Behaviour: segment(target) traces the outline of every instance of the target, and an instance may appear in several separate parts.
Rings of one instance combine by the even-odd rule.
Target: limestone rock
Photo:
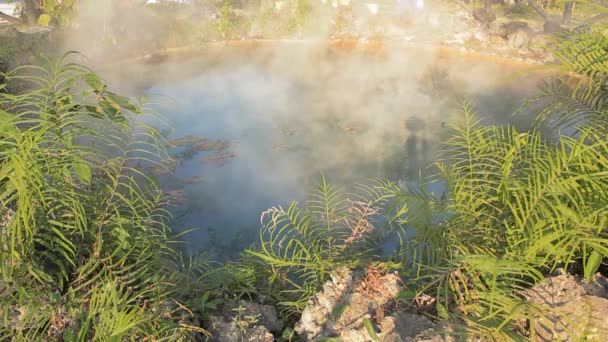
[[[332,280],[327,282],[323,287],[323,291],[312,298],[302,313],[300,321],[295,325],[295,330],[299,335],[305,339],[311,339],[320,334],[325,324],[330,318],[332,312],[336,307],[337,303],[341,300],[353,283],[352,272],[347,268],[338,268],[332,275]]]
[[[524,295],[530,302],[552,308],[552,312],[536,321],[535,328],[539,341],[550,341],[559,340],[563,341],[578,340],[604,341],[608,333],[608,280],[597,273],[592,282],[586,284],[574,276],[563,273],[556,276],[548,278],[543,282],[524,292]]]
[[[473,10],[473,17],[478,21],[483,24],[487,24],[491,23],[496,20],[496,15],[490,11],[486,11],[485,9],[481,8],[477,8]]]
[[[333,279],[325,284],[323,290],[311,299],[295,329],[303,341],[311,341],[325,337],[339,337],[340,341],[368,342],[373,340],[364,323],[371,323],[379,340],[387,342],[414,341],[444,341],[442,337],[433,331],[434,324],[430,319],[413,313],[397,312],[394,308],[394,298],[402,289],[402,281],[396,273],[384,273],[374,267],[370,267],[364,272],[358,272],[354,273],[346,268],[336,270]]]
[[[207,330],[213,335],[214,341],[221,342],[245,341],[256,342],[270,342],[274,341],[274,337],[272,333],[281,333],[283,326],[283,322],[277,318],[277,313],[275,307],[242,300],[237,303],[224,307],[220,316],[211,316],[207,325]]]
[[[560,24],[559,22],[553,21],[546,21],[543,26],[543,32],[547,34],[561,32],[565,30]]]
[[[523,21],[512,21],[498,25],[494,25],[490,28],[489,33],[490,35],[497,36],[503,38],[507,42],[509,47],[519,49],[528,45],[531,39],[537,35],[529,26],[527,22]]]
[[[244,327],[239,325],[235,322],[226,321],[223,317],[217,317],[213,316],[210,318],[208,331],[212,333],[214,341],[221,342],[273,342],[275,337],[263,326],[257,325]]]

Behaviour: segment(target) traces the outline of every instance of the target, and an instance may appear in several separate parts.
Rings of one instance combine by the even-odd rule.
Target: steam
[[[248,44],[236,42],[231,44],[209,45],[190,55],[168,55],[161,64],[144,59],[121,63],[112,57],[112,48],[88,43],[80,34],[93,31],[85,25],[93,25],[103,32],[118,9],[103,0],[80,14],[80,31],[66,42],[67,47],[97,56],[102,74],[114,88],[133,96],[147,96],[173,99],[156,106],[176,128],[172,138],[189,134],[210,139],[224,139],[232,142],[233,159],[221,167],[204,162],[205,151],[185,161],[175,175],[182,178],[201,177],[202,183],[184,185],[187,201],[178,211],[179,224],[185,228],[195,227],[201,229],[192,236],[193,250],[214,248],[208,241],[216,233],[221,242],[213,242],[218,250],[239,249],[247,246],[257,235],[260,213],[267,208],[305,198],[323,173],[333,182],[346,186],[372,178],[387,177],[396,180],[417,177],[419,171],[425,174],[440,142],[447,133],[446,124],[462,120],[462,114],[458,112],[458,101],[465,96],[472,96],[489,122],[503,123],[513,121],[510,115],[520,103],[515,101],[534,88],[534,78],[520,79],[515,83],[509,78],[519,66],[449,53],[428,42],[412,45],[401,42],[379,44],[361,42],[350,48],[335,47],[323,40]],[[431,32],[433,25],[420,23],[411,28],[413,32]],[[240,232],[239,238],[230,247],[230,239]],[[378,7],[367,5],[370,12],[378,11]],[[518,121],[523,126],[528,125],[528,118]],[[140,23],[130,22],[131,27]]]

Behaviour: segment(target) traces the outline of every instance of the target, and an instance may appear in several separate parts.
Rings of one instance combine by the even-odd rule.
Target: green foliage
[[[336,187],[331,185],[324,179],[303,208],[295,201],[286,209],[279,207],[274,207],[263,213],[261,218],[260,247],[246,252],[264,262],[272,270],[269,283],[278,283],[280,288],[279,303],[290,313],[301,312],[309,298],[329,276],[336,267],[361,265],[371,258],[377,250],[377,230],[372,223],[383,202],[383,198],[367,192],[364,196],[353,195],[348,196]]]
[[[0,335],[15,340],[37,340],[44,335],[51,339],[106,340],[157,338],[183,335],[183,329],[171,320],[171,312],[163,308],[171,290],[165,259],[175,254],[170,246],[167,223],[170,217],[165,207],[165,197],[156,182],[141,171],[140,165],[157,165],[166,155],[162,138],[157,130],[143,123],[146,115],[136,103],[109,91],[101,79],[89,69],[66,61],[67,56],[56,61],[45,59],[43,66],[28,66],[19,68],[5,75],[8,80],[20,80],[28,86],[21,94],[0,93],[0,130],[0,207],[2,218],[0,240],[0,286],[3,322]]]
[[[418,191],[407,191],[395,185],[386,187],[395,201],[393,222],[415,228],[414,234],[407,237],[406,256],[420,268],[421,277],[428,280],[426,291],[433,288],[445,307],[457,307],[475,333],[512,339],[519,320],[541,311],[519,297],[518,292],[542,279],[543,273],[559,267],[567,267],[583,258],[590,272],[598,267],[598,255],[608,256],[608,141],[606,134],[582,125],[578,136],[561,136],[557,143],[550,142],[537,130],[521,133],[510,127],[489,127],[481,125],[468,101],[463,104],[464,126],[455,126],[453,135],[444,145],[442,157],[436,164],[441,174],[430,182],[446,182],[446,194],[430,194],[424,190],[428,184],[423,184]]]
[[[415,266],[424,285],[419,291],[433,293],[437,298],[437,312],[443,318],[464,322],[470,334],[490,339],[523,340],[527,333],[534,339],[534,324],[521,325],[551,314],[551,308],[531,304],[521,297],[521,291],[537,283],[544,275],[561,266],[574,272],[582,266],[584,279],[590,280],[608,254],[608,116],[606,110],[607,38],[594,29],[554,36],[549,47],[561,64],[557,66],[559,74],[545,83],[539,96],[532,98],[526,105],[541,104],[542,109],[537,118],[538,128],[521,134],[511,127],[486,127],[477,118],[469,101],[463,104],[464,125],[453,127],[453,135],[444,145],[440,160],[435,164],[441,173],[421,183],[419,187],[401,187],[389,182],[384,185],[394,199],[393,222],[413,229],[413,234],[403,236],[404,246],[402,253],[407,265]],[[441,194],[428,193],[428,182],[446,184],[446,192]],[[554,134],[549,136],[540,133],[547,126]]]
[[[550,49],[551,53],[560,61],[558,68],[559,74],[545,82],[542,88],[543,92],[538,96],[531,99],[528,103],[548,103],[538,115],[538,121],[555,129],[573,126],[577,127],[583,125],[589,129],[596,130],[600,132],[608,130],[608,85],[607,81],[608,73],[608,38],[597,31],[592,30],[575,33],[563,34],[553,38],[553,45]]]
[[[287,27],[288,32],[292,33],[296,32],[301,31],[307,20],[312,13],[312,6],[308,0],[295,0],[292,11],[292,14],[288,22]]]
[[[224,2],[221,7],[219,11],[219,18],[216,25],[222,39],[228,39],[232,38],[235,30],[234,17],[234,13],[232,5],[230,2]]]
[[[78,4],[78,0],[42,0],[40,7],[43,13],[38,17],[38,25],[45,26],[53,25],[59,27],[65,27],[69,25],[75,10]]]
[[[522,299],[521,292],[539,281],[549,272],[559,267],[569,268],[574,272],[582,266],[584,279],[590,280],[608,253],[608,123],[606,78],[608,70],[605,52],[608,48],[606,37],[594,29],[574,33],[562,34],[552,40],[551,50],[561,63],[558,67],[559,75],[547,81],[540,96],[531,99],[527,104],[543,104],[535,129],[521,134],[511,127],[489,127],[481,124],[469,101],[463,103],[464,124],[452,127],[452,136],[445,143],[436,166],[440,173],[422,181],[418,187],[402,187],[387,181],[380,187],[393,198],[392,222],[414,230],[402,234],[403,246],[402,255],[408,265],[417,266],[419,279],[424,285],[417,292],[430,292],[437,297],[437,314],[443,318],[465,322],[468,333],[489,339],[524,340],[527,332],[534,340],[534,331],[522,324],[551,314],[552,308],[532,304]],[[445,184],[446,191],[440,194],[428,193],[431,183]],[[540,133],[548,127],[552,135]]]
[[[363,320],[364,326],[370,337],[372,341],[378,341],[380,340],[373,325],[372,321],[368,318],[364,318]]]

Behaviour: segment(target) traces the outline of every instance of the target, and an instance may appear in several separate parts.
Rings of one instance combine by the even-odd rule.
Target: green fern
[[[419,203],[422,198],[393,187],[394,199],[400,204],[398,213],[403,224],[408,224],[410,212],[415,230],[408,242],[412,251],[430,245],[440,245],[444,250],[436,250],[432,258],[416,258],[422,279],[429,279],[428,288],[436,288],[438,298],[446,303],[456,303],[476,333],[484,331],[492,336],[511,336],[521,315],[514,314],[516,309],[529,314],[543,311],[522,302],[518,295],[518,291],[540,280],[543,272],[570,265],[590,253],[608,255],[608,177],[608,140],[606,135],[581,126],[578,137],[562,136],[557,144],[553,144],[536,131],[520,133],[513,129],[481,126],[469,104],[464,103],[465,124],[461,127],[454,127],[454,135],[446,142],[441,159],[437,165],[447,186],[445,214],[429,224],[426,229],[417,228],[418,212],[410,207],[412,203]],[[433,208],[441,201],[437,196],[421,197]]]
[[[559,63],[556,67],[558,75],[543,83],[541,94],[527,101],[527,105],[538,103],[545,104],[539,114],[537,121],[548,126],[553,129],[584,126],[601,131],[608,129],[608,94],[606,90],[608,86],[608,38],[596,29],[587,31],[568,33],[563,33],[551,39],[550,52],[558,59]]]
[[[162,307],[172,289],[167,283],[166,258],[175,255],[168,237],[170,216],[166,208],[165,197],[156,182],[141,171],[141,165],[156,165],[166,158],[163,138],[156,129],[143,123],[145,114],[137,104],[108,90],[101,79],[89,69],[66,61],[70,54],[58,60],[44,59],[42,66],[21,67],[7,74],[7,80],[19,80],[27,84],[26,90],[18,94],[0,93],[0,112],[0,210],[3,217],[0,238],[0,289],[2,293],[3,321],[0,336],[14,340],[39,340],[43,335],[55,339],[101,340],[172,336],[181,336],[186,329],[180,327]],[[20,315],[11,308],[18,308]]]
[[[341,266],[355,267],[372,258],[377,250],[377,238],[379,231],[372,223],[386,199],[381,194],[368,192],[373,188],[368,187],[361,191],[364,195],[354,195],[348,196],[323,178],[321,183],[303,208],[295,201],[288,208],[274,207],[263,213],[261,219],[260,244],[258,248],[247,250],[247,253],[257,258],[273,269],[272,280],[280,283],[281,293],[279,304],[294,312],[300,312],[304,307],[308,299],[328,277],[335,268]]]

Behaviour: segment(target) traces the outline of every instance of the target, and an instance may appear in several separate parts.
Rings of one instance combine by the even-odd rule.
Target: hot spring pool
[[[173,128],[168,137],[173,143],[172,154],[183,161],[174,175],[164,180],[167,191],[183,192],[185,201],[175,211],[178,228],[199,228],[188,236],[192,250],[206,250],[219,257],[233,256],[257,239],[260,213],[267,208],[303,199],[323,174],[332,182],[346,187],[369,179],[382,177],[405,181],[430,172],[428,166],[447,132],[446,124],[462,121],[459,103],[463,97],[470,97],[487,123],[513,123],[521,129],[530,126],[531,114],[511,115],[536,86],[536,76],[519,74],[527,67],[503,60],[453,53],[435,48],[411,48],[400,46],[284,42],[279,44],[231,44],[205,48],[193,53],[166,56],[128,63],[103,72],[113,87],[133,96],[145,95],[155,101],[154,109],[162,112]]]

